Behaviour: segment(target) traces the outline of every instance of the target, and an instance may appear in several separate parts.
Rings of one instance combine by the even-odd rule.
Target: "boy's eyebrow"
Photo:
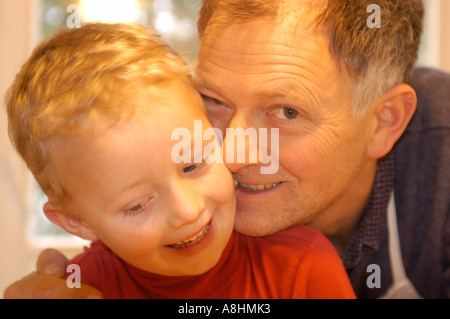
[[[130,190],[144,183],[145,181],[145,179],[144,178],[140,178],[138,179],[124,187],[119,191],[122,192]]]
[[[140,185],[145,183],[146,179],[142,178],[139,178],[134,181],[119,189],[107,197],[109,204],[110,208],[115,209],[122,209],[122,207],[117,207],[119,206],[123,206],[128,205],[128,203],[124,203],[123,204],[124,200],[121,195],[135,188]]]
[[[202,144],[201,142],[201,147],[200,149],[196,149],[196,142],[194,134],[191,135],[191,137],[190,142],[186,142],[183,146],[183,154],[185,154],[185,152],[189,151],[191,155],[191,162],[188,163],[193,163],[197,161],[201,161],[203,154],[205,148],[208,143],[205,143],[203,139],[203,135],[204,131],[202,130],[201,134]],[[196,150],[200,152],[199,154],[195,152]]]

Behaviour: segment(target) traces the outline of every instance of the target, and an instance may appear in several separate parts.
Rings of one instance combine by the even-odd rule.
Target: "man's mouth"
[[[235,187],[240,187],[247,190],[256,192],[259,191],[260,191],[273,188],[281,184],[282,182],[266,184],[247,184],[239,182],[236,180],[234,180]]]
[[[211,222],[209,222],[202,230],[195,235],[185,240],[181,241],[178,242],[174,244],[168,245],[168,247],[178,249],[187,247],[193,245],[197,243],[205,236],[208,231],[210,227]]]

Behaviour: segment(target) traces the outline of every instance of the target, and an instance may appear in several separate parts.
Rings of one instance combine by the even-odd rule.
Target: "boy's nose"
[[[205,201],[203,197],[198,192],[196,187],[192,185],[183,184],[172,188],[173,195],[170,206],[171,208],[171,219],[170,219],[172,227],[177,229],[187,224],[191,224],[196,222],[201,215],[205,210]]]

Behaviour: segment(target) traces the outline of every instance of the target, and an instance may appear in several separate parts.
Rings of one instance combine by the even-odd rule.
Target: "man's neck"
[[[361,170],[353,182],[340,198],[307,224],[309,226],[322,232],[333,243],[339,254],[342,254],[355,234],[359,226],[368,200],[370,196],[375,176],[377,161],[368,161]]]

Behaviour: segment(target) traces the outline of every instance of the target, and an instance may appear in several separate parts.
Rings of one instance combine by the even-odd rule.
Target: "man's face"
[[[351,203],[362,183],[371,184],[370,177],[365,183],[362,179],[368,177],[366,149],[370,127],[369,117],[353,118],[351,114],[351,94],[350,87],[332,60],[328,51],[328,40],[322,35],[301,26],[297,26],[295,38],[292,25],[251,22],[243,25],[232,25],[204,35],[199,52],[199,63],[196,73],[196,82],[203,97],[212,125],[221,129],[225,135],[225,128],[279,128],[279,168],[276,173],[268,175],[260,174],[261,163],[226,163],[238,183],[236,193],[238,203],[235,229],[242,233],[258,236],[270,234],[300,223],[316,226],[319,219],[342,206]]]

